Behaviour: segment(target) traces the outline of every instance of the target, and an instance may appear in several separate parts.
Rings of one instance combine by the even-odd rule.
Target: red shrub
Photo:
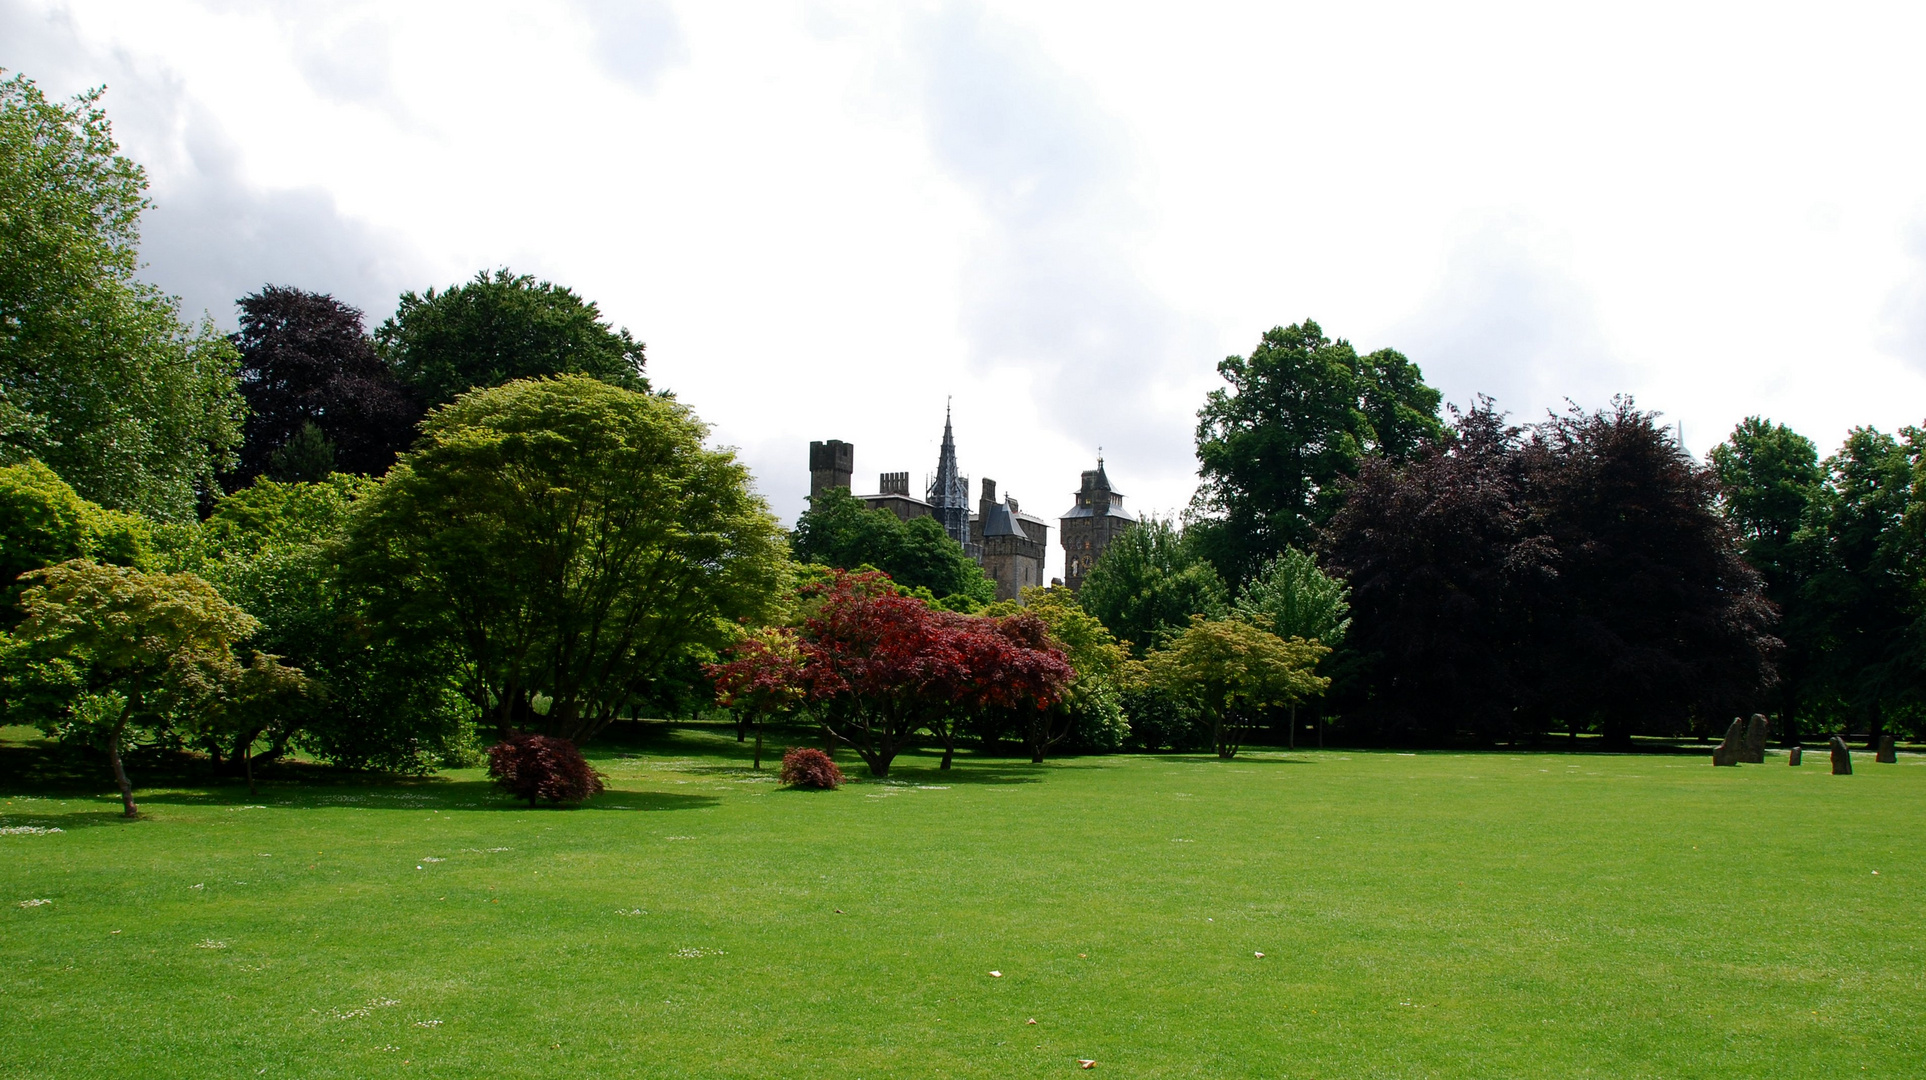
[[[836,790],[846,781],[843,773],[824,751],[803,747],[789,749],[783,756],[780,774],[781,782],[796,787]]]
[[[568,740],[539,735],[516,735],[489,748],[489,774],[502,789],[519,798],[526,798],[532,807],[538,799],[554,803],[579,803],[604,790],[603,776],[589,765],[574,744]]]

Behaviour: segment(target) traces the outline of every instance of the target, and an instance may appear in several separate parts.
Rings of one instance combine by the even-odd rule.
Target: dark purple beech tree
[[[1633,734],[1670,734],[1718,727],[1732,715],[1759,706],[1776,677],[1772,659],[1779,646],[1762,578],[1742,557],[1739,536],[1718,510],[1718,478],[1693,459],[1652,413],[1639,411],[1627,396],[1603,411],[1570,413],[1536,425],[1523,453],[1524,496],[1532,534],[1546,538],[1555,552],[1557,577],[1533,612],[1541,709],[1574,731],[1590,726],[1611,744],[1626,745]]]
[[[1548,544],[1530,534],[1522,493],[1521,433],[1484,401],[1468,413],[1453,412],[1451,427],[1406,465],[1381,457],[1368,458],[1324,535],[1326,561],[1350,581],[1352,623],[1345,640],[1355,677],[1341,688],[1353,713],[1383,742],[1446,743],[1465,731],[1484,741],[1531,734],[1530,603],[1545,590],[1553,571]]]
[[[1759,576],[1740,556],[1737,536],[1718,511],[1716,481],[1648,414],[1621,398],[1606,411],[1569,413],[1524,430],[1506,425],[1488,400],[1454,418],[1449,432],[1406,465],[1367,460],[1324,536],[1326,559],[1351,579],[1353,623],[1347,640],[1364,672],[1350,693],[1374,735],[1388,741],[1531,739],[1553,730],[1596,732],[1622,746],[1635,734],[1680,734],[1756,705],[1772,682],[1772,616]]]
[[[239,465],[227,482],[235,490],[261,475],[284,481],[315,481],[334,471],[380,476],[412,441],[423,408],[377,352],[365,329],[362,311],[326,295],[273,284],[240,299],[240,331],[231,338],[241,353],[240,388],[250,408]]]

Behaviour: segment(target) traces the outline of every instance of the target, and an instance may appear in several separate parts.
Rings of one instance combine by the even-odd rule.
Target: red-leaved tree
[[[1059,701],[1073,673],[1060,651],[1050,643],[1039,619],[1021,614],[1001,620],[944,613],[893,589],[884,574],[837,572],[830,581],[807,588],[814,607],[803,628],[801,681],[830,739],[854,749],[875,776],[887,776],[892,760],[927,730],[945,744],[944,768],[952,758],[956,717],[973,709],[1004,708],[1041,713]]]
[[[770,627],[754,631],[724,650],[727,660],[705,665],[705,670],[715,686],[718,705],[741,710],[751,718],[756,732],[753,768],[759,769],[763,742],[763,723],[766,718],[785,715],[807,697],[803,677],[804,653],[795,633],[787,627]]]

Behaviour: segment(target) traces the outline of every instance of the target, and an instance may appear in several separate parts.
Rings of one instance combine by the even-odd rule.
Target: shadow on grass
[[[1313,762],[1300,757],[1274,756],[1252,756],[1256,753],[1293,755],[1303,752],[1283,749],[1264,749],[1242,752],[1230,759],[1221,759],[1211,752],[1141,754],[1134,757],[1166,763],[1185,764],[1228,764],[1307,765]]]

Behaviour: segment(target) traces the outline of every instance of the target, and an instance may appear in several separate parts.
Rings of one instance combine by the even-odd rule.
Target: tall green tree
[[[460,661],[447,640],[435,636],[383,635],[354,590],[343,588],[338,557],[348,522],[358,503],[379,488],[375,480],[338,472],[317,483],[281,483],[264,478],[221,499],[188,543],[165,553],[170,565],[199,574],[261,622],[248,645],[299,666],[315,686],[304,702],[325,707],[292,708],[261,715],[262,727],[248,723],[249,710],[229,711],[242,719],[208,729],[205,746],[217,761],[229,754],[231,768],[248,764],[248,749],[258,737],[269,741],[265,757],[272,760],[294,746],[324,760],[351,767],[420,772],[460,759],[471,740],[472,724],[454,673]]]
[[[1806,595],[1806,584],[1816,569],[1821,546],[1813,542],[1814,534],[1806,528],[1824,493],[1825,475],[1814,443],[1782,424],[1775,424],[1755,416],[1741,421],[1726,441],[1713,448],[1708,459],[1719,484],[1719,509],[1738,534],[1742,556],[1763,578],[1767,598],[1779,609],[1778,635],[1786,645],[1779,657],[1780,681],[1774,691],[1782,728],[1792,728],[1811,707],[1814,692],[1823,693],[1811,677],[1817,660],[1815,610]]]
[[[1228,386],[1211,391],[1199,415],[1196,437],[1201,482],[1196,501],[1198,539],[1223,577],[1237,588],[1288,547],[1307,548],[1342,502],[1341,488],[1369,453],[1404,461],[1442,431],[1439,392],[1424,383],[1418,366],[1390,348],[1361,356],[1348,341],[1327,337],[1317,322],[1309,321],[1267,331],[1248,357],[1231,355],[1217,366]]]
[[[1827,480],[1810,511],[1807,540],[1816,547],[1814,572],[1801,588],[1800,599],[1814,625],[1814,679],[1823,694],[1844,710],[1844,726],[1866,730],[1872,743],[1900,717],[1910,714],[1916,719],[1926,700],[1926,430],[1908,427],[1897,437],[1866,427],[1852,430],[1840,451],[1824,462]]]
[[[1201,555],[1192,539],[1167,519],[1150,518],[1128,528],[1110,543],[1083,581],[1078,597],[1080,604],[1140,657],[1189,625],[1191,615],[1219,618],[1228,610],[1228,592],[1213,566]]]
[[[394,369],[428,408],[446,404],[472,388],[496,387],[512,380],[564,374],[583,374],[631,391],[647,392],[644,346],[625,329],[611,328],[595,305],[565,287],[499,269],[447,289],[403,294],[395,314],[377,329],[374,340]]]
[[[869,566],[886,572],[896,584],[911,590],[927,589],[933,598],[965,598],[968,607],[991,603],[995,598],[995,584],[931,516],[903,521],[887,510],[872,509],[843,489],[837,487],[811,499],[790,538],[792,551],[799,561],[848,570]]]
[[[25,75],[0,80],[0,465],[33,458],[43,461],[87,500],[168,520],[188,521],[239,443],[243,404],[236,390],[236,354],[230,343],[205,320],[197,329],[181,322],[177,301],[137,279],[140,213],[149,206],[142,167],[119,154],[97,89],[65,104],[49,101]]]
[[[1291,546],[1265,565],[1238,596],[1236,611],[1284,638],[1297,637],[1319,641],[1328,646],[1337,647],[1350,625],[1348,586],[1324,573],[1311,555]]]
[[[347,570],[377,620],[413,638],[446,637],[457,644],[473,707],[504,731],[535,726],[579,743],[612,720],[671,665],[692,655],[703,660],[739,636],[738,620],[763,621],[782,600],[791,571],[778,526],[731,451],[706,448],[708,429],[687,407],[669,398],[625,390],[586,376],[564,375],[470,392],[424,420],[422,438],[355,511],[348,537]]]

